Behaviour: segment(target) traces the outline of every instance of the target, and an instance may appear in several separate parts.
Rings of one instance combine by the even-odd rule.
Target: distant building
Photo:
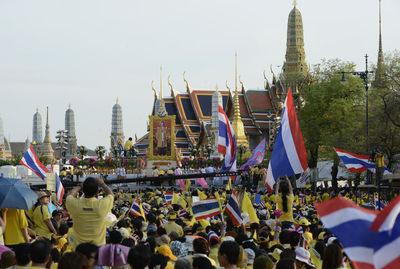
[[[11,148],[8,140],[6,139],[4,135],[3,121],[0,115],[0,160],[8,160],[12,159]]]
[[[75,121],[74,112],[71,108],[70,104],[67,110],[66,109],[65,118],[65,130],[67,130],[68,142],[67,147],[66,158],[70,158],[76,155],[77,151],[77,140],[75,130]]]
[[[37,108],[36,111],[36,112],[33,117],[33,121],[32,138],[32,142],[34,142],[37,144],[41,144],[43,141],[43,136],[42,121],[42,117]]]
[[[115,104],[112,109],[112,117],[111,130],[111,134],[110,139],[111,137],[111,141],[110,145],[112,150],[115,145],[122,144],[122,147],[124,142],[123,121],[122,112],[122,108],[118,103],[118,99],[117,99]]]

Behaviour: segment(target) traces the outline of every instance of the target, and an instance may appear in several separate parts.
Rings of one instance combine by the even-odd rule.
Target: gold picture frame
[[[175,143],[175,115],[161,117],[159,116],[149,116],[150,127],[149,142],[149,160],[176,160]]]

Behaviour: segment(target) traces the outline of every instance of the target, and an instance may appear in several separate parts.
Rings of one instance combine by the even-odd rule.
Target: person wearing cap
[[[313,236],[311,232],[310,231],[310,222],[305,218],[301,218],[299,221],[299,225],[302,226],[303,230],[303,237],[308,241],[306,242],[311,243],[313,240]]]
[[[169,259],[166,267],[164,268],[167,269],[173,269],[174,267],[175,262],[179,259],[174,255],[173,254],[169,246],[167,245],[163,245],[158,248],[157,253],[158,253],[168,258]]]
[[[102,178],[87,177],[82,186],[75,187],[69,194],[66,199],[66,207],[73,221],[72,234],[72,246],[74,250],[80,243],[92,243],[98,246],[106,244],[106,222],[105,218],[112,208],[114,199],[113,192],[104,182]],[[96,199],[99,192],[99,188],[100,186],[103,190],[105,197],[101,199]],[[85,196],[80,200],[77,196],[81,189]]]
[[[44,191],[40,191],[38,194],[38,204],[34,207],[32,217],[33,229],[37,235],[46,238],[50,239],[52,234],[57,234],[57,232],[51,221],[51,216],[49,212],[48,207],[50,200],[50,192]]]
[[[177,217],[175,212],[172,211],[168,213],[168,222],[162,225],[162,227],[166,230],[167,234],[169,234],[173,232],[176,232],[180,238],[181,237],[184,235],[183,228],[179,225],[175,223],[175,221]]]
[[[311,259],[310,253],[305,249],[303,247],[299,247],[295,249],[296,257],[296,268],[302,269],[303,268],[313,268],[316,267],[312,264]]]

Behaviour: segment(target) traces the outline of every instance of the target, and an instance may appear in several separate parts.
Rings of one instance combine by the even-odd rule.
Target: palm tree
[[[87,150],[86,150],[85,146],[81,145],[83,146],[79,146],[78,149],[79,156],[81,160],[83,160],[85,155],[87,154]]]
[[[97,155],[98,160],[103,160],[104,156],[105,156],[106,150],[104,146],[97,146],[95,149],[95,151]]]

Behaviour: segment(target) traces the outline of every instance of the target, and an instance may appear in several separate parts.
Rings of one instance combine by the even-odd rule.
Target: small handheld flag
[[[222,171],[236,171],[236,140],[234,132],[229,120],[222,107],[219,105],[218,109],[219,109],[218,115],[219,121],[219,127],[218,148],[218,152],[226,156],[222,167]]]

